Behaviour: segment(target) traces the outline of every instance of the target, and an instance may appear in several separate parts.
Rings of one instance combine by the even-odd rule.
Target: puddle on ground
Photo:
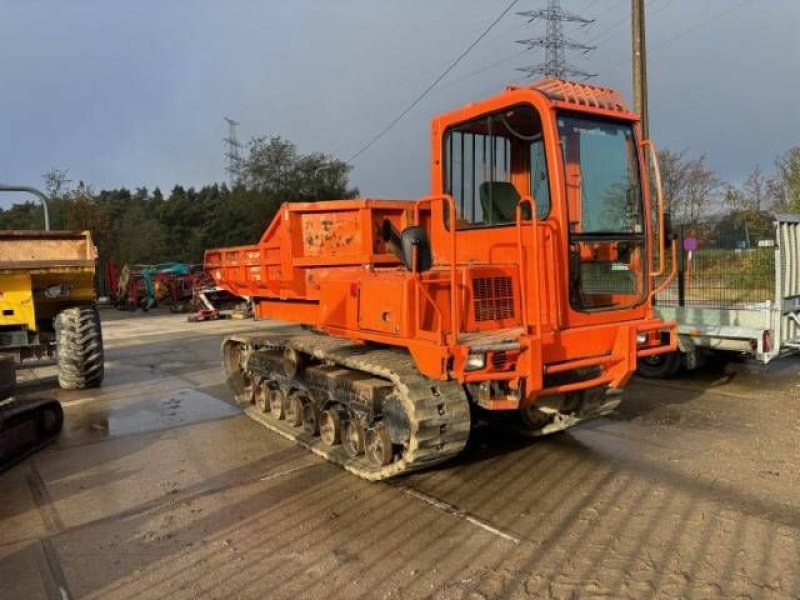
[[[101,407],[94,405],[66,407],[66,417],[65,430],[70,438],[87,436],[91,438],[104,437],[113,437],[164,429],[221,418],[238,414],[238,409],[214,397],[190,388],[185,388],[167,394],[146,396],[118,407]]]

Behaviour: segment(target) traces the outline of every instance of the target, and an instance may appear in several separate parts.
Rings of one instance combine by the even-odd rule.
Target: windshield
[[[640,303],[645,299],[647,281],[645,273],[647,263],[641,191],[636,141],[631,124],[560,114],[558,121],[565,175],[567,210],[569,218],[570,284],[570,302],[573,307],[582,311],[595,311],[627,308]]]
[[[567,180],[567,189],[570,223],[570,231],[574,233],[618,233],[635,234],[643,232],[642,203],[635,140],[631,125],[566,115],[558,117],[558,123]]]

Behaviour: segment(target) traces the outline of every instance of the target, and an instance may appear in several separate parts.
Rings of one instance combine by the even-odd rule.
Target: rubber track
[[[357,345],[342,339],[309,333],[288,336],[233,335],[225,341],[237,341],[252,349],[276,349],[290,347],[321,360],[330,361],[342,366],[375,375],[393,382],[408,417],[410,433],[409,443],[401,458],[382,468],[369,465],[365,459],[350,459],[341,446],[330,448],[314,437],[260,412],[254,405],[246,409],[247,414],[270,429],[300,444],[320,456],[367,480],[382,480],[438,464],[456,456],[465,448],[470,432],[470,412],[467,397],[458,382],[432,380],[420,374],[409,354],[403,350]]]
[[[63,423],[63,412],[59,403],[52,399],[28,398],[14,398],[0,404],[0,474],[34,452],[55,440],[60,433]],[[36,423],[39,418],[39,413],[48,407],[58,415],[58,420],[55,430],[48,435],[44,435]],[[21,443],[13,444],[14,440],[11,436],[16,435],[15,430],[32,421],[35,433],[33,438]]]

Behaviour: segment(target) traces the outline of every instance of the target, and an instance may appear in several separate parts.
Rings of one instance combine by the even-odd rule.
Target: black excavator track
[[[29,455],[56,439],[63,426],[63,411],[59,401],[52,399],[30,398],[18,398],[12,397],[0,402],[0,472],[4,471]]]
[[[237,401],[251,418],[322,457],[367,480],[381,480],[438,464],[457,455],[465,448],[470,432],[470,410],[465,392],[458,382],[432,380],[420,374],[408,353],[400,349],[356,344],[343,339],[310,333],[294,335],[234,335],[225,339],[222,346],[222,356],[227,378]],[[331,407],[346,409],[345,419],[357,419],[367,430],[384,427],[393,443],[391,460],[384,464],[348,454],[342,444],[330,445],[322,441],[314,427],[303,429],[275,416],[266,401],[257,401],[261,394],[273,394],[278,390],[286,399],[301,394],[304,402],[314,403],[308,412],[311,416]]]

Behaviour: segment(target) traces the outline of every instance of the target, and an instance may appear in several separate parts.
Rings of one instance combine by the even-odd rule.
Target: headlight
[[[637,336],[636,340],[638,345],[643,345],[647,343],[648,339],[648,337],[646,333],[639,333]]]
[[[480,354],[470,354],[467,359],[465,363],[464,369],[467,371],[472,371],[482,369],[486,366],[486,356],[484,352]]]

